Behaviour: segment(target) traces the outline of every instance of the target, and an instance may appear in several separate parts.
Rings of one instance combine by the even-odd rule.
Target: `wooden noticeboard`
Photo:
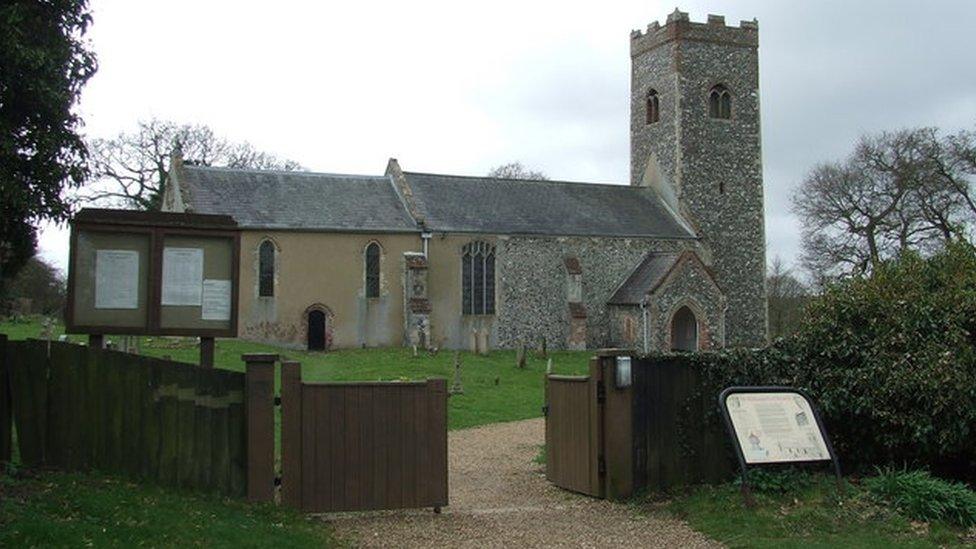
[[[72,221],[68,276],[68,294],[65,321],[67,333],[198,336],[204,338],[237,336],[240,235],[235,221],[228,216],[99,209],[82,209]]]

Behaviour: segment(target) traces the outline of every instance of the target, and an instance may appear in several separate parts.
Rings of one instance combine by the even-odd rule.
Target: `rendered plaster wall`
[[[307,312],[311,306],[326,311],[331,320],[332,348],[399,346],[403,343],[403,252],[420,250],[421,242],[417,234],[369,234],[247,230],[241,234],[240,317],[239,336],[245,339],[276,343],[303,349],[307,344]],[[258,297],[258,248],[266,238],[276,245],[275,280],[275,297]],[[364,250],[369,243],[376,241],[381,247],[380,298],[365,298]]]

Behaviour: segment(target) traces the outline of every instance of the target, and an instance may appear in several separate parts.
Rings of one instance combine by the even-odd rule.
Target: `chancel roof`
[[[331,174],[293,171],[247,170],[186,165],[180,170],[179,181],[189,195],[186,200],[192,210],[199,213],[225,214],[233,216],[242,228],[266,228],[350,231],[417,232],[418,228],[399,196],[390,177]]]

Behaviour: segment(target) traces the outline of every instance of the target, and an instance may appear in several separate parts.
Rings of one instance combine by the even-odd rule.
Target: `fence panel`
[[[7,336],[0,333],[0,463],[10,461],[12,457],[12,427],[13,423],[9,385],[9,377],[7,351]]]
[[[4,459],[2,444],[5,411],[8,402],[17,430],[21,461],[28,466],[51,466],[69,470],[96,469],[137,479],[151,479],[165,485],[182,486],[240,496],[245,493],[246,447],[243,406],[244,374],[59,342],[31,340],[6,342],[6,353],[0,349],[0,460]]]
[[[419,382],[302,384],[287,364],[283,374],[282,395],[283,408],[282,427],[283,501],[309,512],[351,511],[444,506],[448,503],[446,381],[442,379]],[[300,421],[300,429],[295,427],[295,420]]]
[[[662,490],[676,486],[707,482],[720,482],[732,477],[734,463],[727,440],[720,421],[714,421],[717,413],[716,395],[701,392],[702,383],[701,374],[695,368],[683,361],[662,357],[635,359],[633,373],[633,387],[634,489]]]

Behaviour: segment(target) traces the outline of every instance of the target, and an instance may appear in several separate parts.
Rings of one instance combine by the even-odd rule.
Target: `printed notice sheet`
[[[162,305],[190,306],[200,306],[202,295],[203,269],[203,249],[166,247],[163,254],[162,292],[161,299]]]
[[[139,269],[139,252],[132,250],[97,250],[95,260],[95,309],[138,309]]]
[[[224,280],[208,279],[203,281],[202,304],[202,319],[223,321],[230,320],[231,310],[231,280]]]
[[[830,456],[809,402],[801,394],[790,392],[771,393],[731,393],[726,398],[726,406],[746,462],[750,464],[761,463],[829,460]]]

